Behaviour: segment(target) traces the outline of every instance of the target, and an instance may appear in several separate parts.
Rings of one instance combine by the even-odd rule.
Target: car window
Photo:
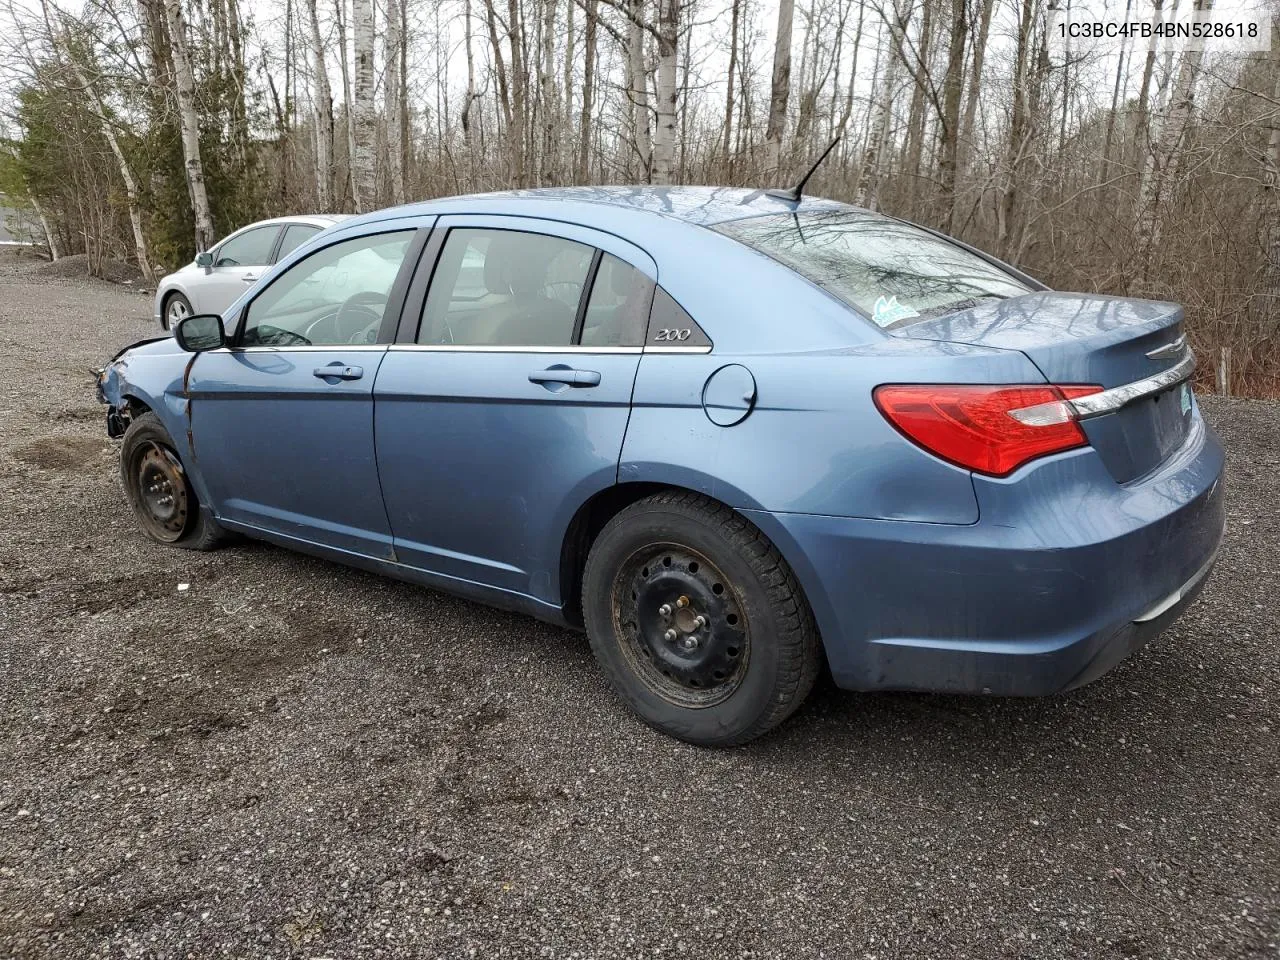
[[[718,224],[715,229],[779,261],[866,315],[881,328],[897,327],[994,299],[1002,299],[1031,292],[1031,287],[987,259],[920,228],[876,214],[851,209],[764,216]]]
[[[418,343],[490,346],[544,346],[567,345],[573,342],[575,321],[595,250],[590,246],[552,236],[515,231],[466,228],[449,230],[427,297],[418,336]]]
[[[610,254],[603,253],[584,315],[580,344],[594,346],[638,346],[642,344],[654,295],[654,282],[631,265]]]
[[[214,266],[261,266],[270,263],[270,255],[280,228],[277,224],[249,230],[226,241],[218,249]]]
[[[285,226],[280,248],[276,257],[277,261],[281,260],[292,251],[318,233],[321,228],[315,226],[303,224],[289,224]]]
[[[274,279],[264,291],[249,303],[239,346],[294,346],[375,343],[391,291],[414,231],[403,231],[356,238],[330,245],[296,263]]]

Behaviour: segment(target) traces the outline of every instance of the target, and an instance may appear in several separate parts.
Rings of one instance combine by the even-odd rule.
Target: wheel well
[[[576,626],[582,626],[581,597],[581,584],[587,558],[592,544],[603,528],[611,519],[628,506],[660,491],[685,489],[667,484],[648,482],[633,482],[614,485],[599,492],[585,502],[578,510],[570,522],[562,546],[560,566],[560,579],[563,614],[566,620]]]
[[[165,330],[169,330],[168,309],[170,301],[176,296],[182,296],[190,303],[189,298],[186,298],[182,291],[177,289],[166,291],[161,301],[160,312],[161,325]]]

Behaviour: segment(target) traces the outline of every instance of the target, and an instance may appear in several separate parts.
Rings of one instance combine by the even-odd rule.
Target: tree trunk
[[[70,46],[64,39],[66,59],[73,73],[77,85],[87,94],[94,113],[99,121],[102,132],[116,160],[126,191],[127,205],[135,246],[135,255],[140,271],[148,282],[156,280],[151,267],[147,242],[143,229],[137,182],[130,165],[120,145],[118,138],[95,86],[91,84],[78,63]]]
[[[204,251],[212,244],[215,238],[201,155],[199,123],[195,105],[195,85],[186,37],[186,26],[181,7],[181,0],[165,0],[171,55],[174,69],[175,89],[188,189],[194,216],[194,237],[197,251]]]
[[[944,230],[952,233],[956,214],[956,185],[961,103],[963,89],[966,46],[969,30],[967,15],[967,0],[952,0],[952,20],[947,65],[943,86],[942,114],[940,118],[939,176],[944,212]]]
[[[957,164],[958,172],[963,173],[968,167],[971,159],[976,152],[975,137],[976,110],[980,99],[984,59],[989,37],[993,11],[996,5],[991,2],[982,2],[979,20],[978,33],[973,48],[968,85],[968,94],[960,127]]]
[[[780,0],[774,53],[769,114],[766,131],[766,154],[767,176],[776,179],[779,174],[782,139],[785,127],[787,107],[790,91],[791,59],[791,46],[794,15],[794,0]]]
[[[554,55],[556,0],[542,0],[543,5],[541,26],[541,61],[539,69],[539,82],[541,159],[539,185],[553,185],[559,182],[558,169],[556,84],[557,73]]]
[[[735,75],[737,68],[739,26],[742,0],[731,0],[731,29],[729,58],[727,70],[726,101],[722,130],[722,149],[727,163],[729,179],[732,179],[732,125],[734,109],[735,83]]]
[[[403,85],[404,59],[404,0],[386,0],[387,29],[384,42],[385,77],[384,81],[385,117],[387,136],[388,173],[392,202],[397,205],[405,203],[404,141],[405,137]]]
[[[899,68],[902,62],[901,53],[908,15],[900,0],[894,0],[892,13],[888,19],[889,37],[886,68],[870,118],[870,128],[855,190],[855,204],[874,210],[878,209],[878,192],[882,154],[888,138],[894,100],[897,92]]]
[[[592,117],[597,49],[597,25],[598,9],[597,0],[586,0],[584,32],[584,81],[582,91],[582,96],[576,176],[577,182],[585,184],[589,178],[590,145],[592,128]]]
[[[514,151],[513,158],[514,184],[518,187],[526,187],[526,145],[529,135],[528,112],[528,81],[521,11],[519,0],[508,0],[508,35],[511,52],[512,104],[512,127],[508,136],[509,144]]]
[[[358,214],[376,208],[376,106],[374,100],[375,81],[374,72],[374,9],[372,0],[352,0],[353,74],[353,102],[351,115],[355,145],[355,154],[352,161],[353,200]]]
[[[315,128],[315,160],[314,171],[317,199],[317,207],[320,212],[329,212],[332,207],[334,125],[332,95],[325,60],[324,47],[319,25],[318,0],[304,0],[307,36],[313,73],[313,121]]]
[[[1149,274],[1154,252],[1159,243],[1162,220],[1160,210],[1162,197],[1168,192],[1176,174],[1178,154],[1192,112],[1195,87],[1203,57],[1203,47],[1184,51],[1157,134],[1144,166],[1139,202],[1138,238],[1144,280]],[[1194,20],[1206,19],[1212,7],[1212,0],[1196,0]]]
[[[344,18],[344,0],[334,0],[335,19],[340,57],[340,68],[344,94],[344,109],[347,152],[347,170],[346,185],[351,190],[353,207],[355,204],[355,176],[356,172],[355,163],[356,154],[355,123],[353,115],[351,73],[348,56],[347,33]]]
[[[631,142],[639,168],[638,180],[645,183],[650,182],[652,157],[652,150],[650,138],[650,118],[645,51],[646,30],[644,24],[644,0],[630,0],[630,6],[627,41],[628,54],[627,71],[627,80],[631,134]]]
[[[659,0],[657,94],[657,123],[654,141],[652,183],[665,186],[674,182],[674,152],[676,136],[676,113],[678,62],[678,21],[680,0]]]

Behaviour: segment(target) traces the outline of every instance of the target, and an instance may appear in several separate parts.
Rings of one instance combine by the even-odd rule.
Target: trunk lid
[[[895,337],[964,343],[1020,351],[1031,360],[1050,384],[1096,384],[1107,390],[1142,380],[1172,367],[1187,355],[1182,343],[1183,310],[1177,304],[1086,294],[1040,292],[992,301],[941,316],[922,319],[889,331]],[[1118,411],[1081,422],[1087,437],[1117,481],[1128,482],[1151,472],[1184,443],[1189,431],[1193,409],[1189,385],[1183,384],[1135,401]]]

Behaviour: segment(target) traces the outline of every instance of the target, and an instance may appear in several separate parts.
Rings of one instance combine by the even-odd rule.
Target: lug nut
[[[686,607],[690,604],[687,596],[682,596],[677,599],[677,607],[682,608]]]
[[[698,639],[691,635],[684,637],[682,645],[685,650],[694,650],[698,645]]]
[[[659,609],[659,615],[665,618],[671,616],[672,610],[670,604],[663,604]]]
[[[677,639],[678,633],[673,629],[668,629],[664,635],[664,639],[668,642],[673,642]]]
[[[706,626],[707,621],[703,615],[698,615],[695,619],[695,630],[700,629]]]

